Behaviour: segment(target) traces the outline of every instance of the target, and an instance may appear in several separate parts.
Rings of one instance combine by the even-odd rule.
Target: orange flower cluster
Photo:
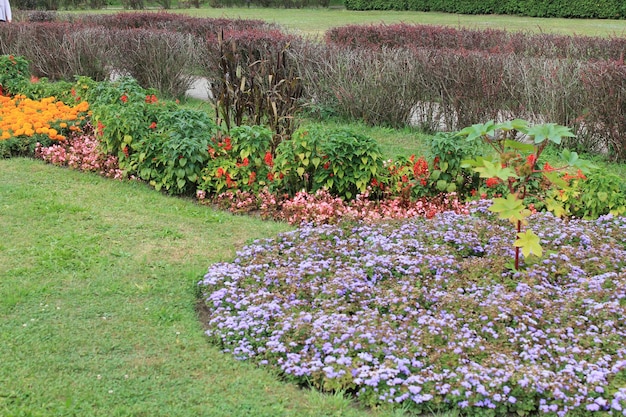
[[[84,119],[89,107],[88,102],[82,102],[73,107],[69,106],[53,97],[49,97],[38,100],[29,99],[22,95],[17,95],[12,97],[0,96],[0,141],[21,136],[32,136],[36,134],[43,134],[48,136],[53,140],[65,140],[65,136],[60,133],[58,129],[80,130],[80,122]],[[51,125],[56,125],[57,129]]]

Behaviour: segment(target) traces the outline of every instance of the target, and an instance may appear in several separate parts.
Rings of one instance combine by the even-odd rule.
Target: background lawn
[[[316,36],[321,35],[329,28],[351,24],[408,23],[462,27],[477,29],[504,29],[514,31],[523,31],[594,36],[624,36],[626,32],[626,20],[576,19],[554,19],[499,15],[464,15],[430,12],[358,11],[349,11],[341,9],[304,9],[298,10],[288,9],[240,8],[202,8],[194,9],[175,10],[198,17],[220,17],[254,19],[260,19],[276,23],[286,28],[302,33]]]

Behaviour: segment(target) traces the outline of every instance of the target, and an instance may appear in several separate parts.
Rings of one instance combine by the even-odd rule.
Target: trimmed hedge
[[[622,0],[402,0],[398,1],[388,0],[344,0],[347,10],[397,10],[430,11],[465,14],[513,14],[537,17],[587,18],[626,19],[626,3]]]
[[[389,25],[347,25],[329,29],[325,35],[326,42],[340,46],[355,47],[366,47],[371,49],[392,48],[425,48],[482,51],[492,53],[513,53],[523,56],[543,58],[565,58],[587,60],[621,60],[626,50],[626,37],[607,37],[571,36],[541,33],[511,32],[495,29],[474,30],[465,28],[459,29],[443,26],[408,24],[402,23]]]

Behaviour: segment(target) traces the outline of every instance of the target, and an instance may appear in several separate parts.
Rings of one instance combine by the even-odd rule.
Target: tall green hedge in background
[[[588,18],[626,19],[626,2],[622,0],[396,0],[345,0],[346,8],[350,10],[397,10],[430,11],[465,14],[514,14],[538,17]]]

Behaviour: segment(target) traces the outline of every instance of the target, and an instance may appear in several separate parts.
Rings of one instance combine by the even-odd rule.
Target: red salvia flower
[[[486,185],[488,188],[492,188],[498,185],[500,181],[499,178],[495,177],[491,177],[493,178],[488,178],[486,181]]]

